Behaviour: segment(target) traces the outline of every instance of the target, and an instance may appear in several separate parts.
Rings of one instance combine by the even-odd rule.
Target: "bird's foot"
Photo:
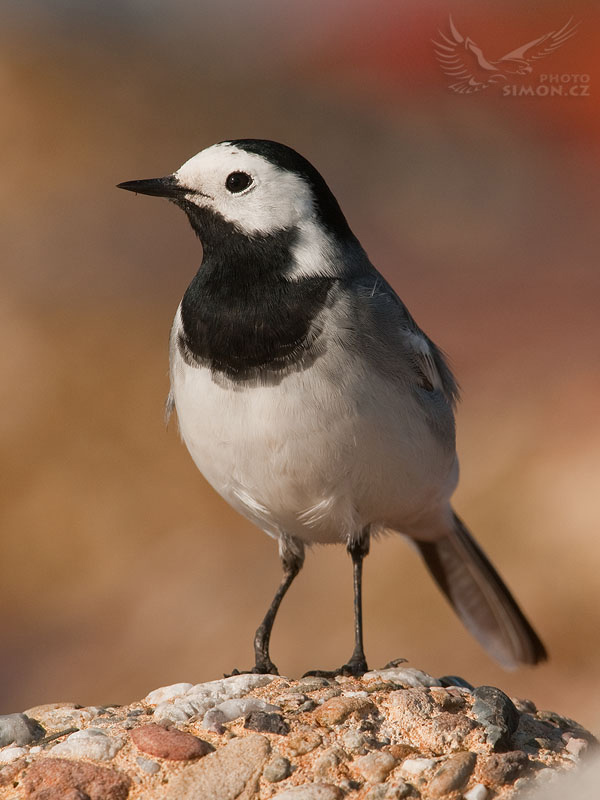
[[[322,670],[312,670],[305,673],[303,677],[313,677],[334,678],[338,676],[353,677],[360,677],[369,670],[365,658],[352,659],[338,669],[330,671]]]
[[[244,674],[265,674],[280,675],[277,668],[270,660],[266,661],[257,662],[253,668],[249,670],[239,670],[234,668],[230,674],[224,674],[225,679],[226,678]]]
[[[390,661],[382,668],[385,669],[389,669],[394,668],[398,666],[403,663],[407,663],[409,659],[403,658],[398,658]]]

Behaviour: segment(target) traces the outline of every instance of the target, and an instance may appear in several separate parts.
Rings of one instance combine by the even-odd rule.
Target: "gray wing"
[[[357,299],[357,312],[362,317],[360,329],[377,344],[378,353],[384,353],[386,370],[402,372],[404,379],[428,391],[440,390],[453,409],[459,398],[459,387],[442,351],[420,328],[404,304],[388,283],[373,269],[373,273],[355,280],[352,287]]]

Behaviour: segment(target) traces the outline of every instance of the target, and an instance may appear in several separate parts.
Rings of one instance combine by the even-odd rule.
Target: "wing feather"
[[[402,301],[391,287],[379,273],[371,274],[367,276],[362,276],[354,286],[359,297],[368,298],[367,306],[370,310],[370,322],[365,324],[366,329],[374,326],[373,333],[378,343],[377,350],[386,353],[386,358],[399,359],[404,363],[409,379],[415,384],[429,391],[441,391],[451,406],[455,407],[459,397],[459,387],[442,351],[420,328]]]
[[[560,30],[551,32],[532,41],[508,53],[501,58],[500,61],[515,59],[524,59],[528,61],[535,61],[544,58],[552,53],[561,46],[576,33],[580,23],[573,24],[573,18],[571,17]]]

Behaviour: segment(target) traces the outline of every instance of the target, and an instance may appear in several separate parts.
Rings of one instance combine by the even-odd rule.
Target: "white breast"
[[[346,541],[369,523],[401,530],[428,508],[436,508],[451,494],[455,483],[453,455],[447,454],[432,435],[415,400],[391,391],[379,375],[365,375],[360,365],[349,364],[346,355],[331,348],[307,370],[289,374],[276,385],[239,388],[225,379],[214,381],[209,369],[186,365],[174,343],[180,326],[179,313],[175,320],[171,356],[171,383],[181,434],[197,466],[212,486],[236,509],[274,537],[283,531],[308,543]]]

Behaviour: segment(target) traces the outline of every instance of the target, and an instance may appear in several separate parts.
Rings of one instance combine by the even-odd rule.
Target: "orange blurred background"
[[[599,363],[600,7],[592,2],[570,2],[569,13],[582,22],[575,36],[513,85],[539,85],[540,74],[589,75],[590,97],[504,97],[499,85],[471,95],[453,94],[432,50],[439,27],[448,35],[449,10],[457,28],[493,59],[566,24],[563,2],[536,5],[426,2],[236,2],[8,1],[2,13],[0,67],[3,100],[1,228],[4,254],[0,293],[2,478],[0,620],[0,714],[60,699],[89,704],[130,701],[163,684],[209,680],[252,663],[252,635],[281,576],[274,542],[228,508],[203,481],[177,436],[175,423],[165,432],[162,413],[167,389],[167,336],[174,309],[201,259],[201,249],[182,213],[165,203],[116,191],[117,181],[169,174],[196,151],[222,139],[248,137],[271,138],[293,145],[322,171],[375,264],[388,277],[426,331],[449,353],[464,392],[457,423],[462,479],[455,503],[538,627],[552,655],[548,666],[507,674],[489,660],[456,620],[411,550],[400,538],[386,538],[374,546],[365,568],[366,647],[373,667],[399,656],[434,674],[460,674],[475,684],[495,684],[598,729],[600,723],[598,578],[600,557],[598,480],[600,476]],[[342,547],[314,551],[283,606],[273,634],[272,655],[284,675],[340,665],[352,647],[351,565]]]

